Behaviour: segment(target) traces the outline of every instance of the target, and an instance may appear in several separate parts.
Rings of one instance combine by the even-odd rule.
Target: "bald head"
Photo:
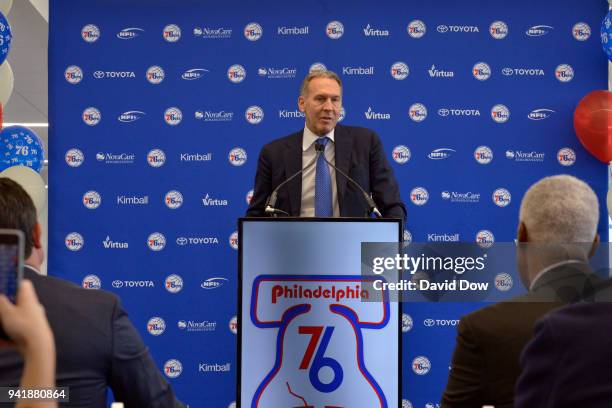
[[[599,207],[597,197],[591,188],[584,182],[572,176],[566,175],[558,175],[543,178],[528,189],[521,203],[519,221],[523,223],[527,231],[529,241],[545,243],[591,243],[595,239],[599,217]]]

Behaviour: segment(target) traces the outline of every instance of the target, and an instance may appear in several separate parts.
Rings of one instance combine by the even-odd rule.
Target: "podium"
[[[401,407],[401,304],[379,295],[376,301],[368,282],[372,277],[362,276],[362,242],[400,242],[402,234],[400,219],[328,218],[288,218],[243,218],[239,220],[238,354],[237,402],[240,407],[263,408],[352,408],[361,407],[374,408]]]

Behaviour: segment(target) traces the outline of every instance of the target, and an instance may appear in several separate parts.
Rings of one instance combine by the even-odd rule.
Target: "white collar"
[[[306,126],[305,126],[303,134],[303,141],[302,148],[304,152],[309,149],[320,137],[314,133]],[[329,133],[321,137],[326,137],[328,137],[335,144],[334,135],[335,129],[332,129]]]

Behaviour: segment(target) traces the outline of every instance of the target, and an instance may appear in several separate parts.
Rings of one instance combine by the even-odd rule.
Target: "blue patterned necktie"
[[[316,165],[315,190],[315,216],[320,217],[333,217],[332,189],[329,167],[325,160],[324,153],[325,146],[331,140],[327,137],[320,137],[315,144],[322,145],[321,152],[318,157]]]

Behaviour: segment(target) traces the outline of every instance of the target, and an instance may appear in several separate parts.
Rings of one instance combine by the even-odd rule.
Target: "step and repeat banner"
[[[120,296],[160,367],[180,398],[193,407],[228,408],[236,398],[237,218],[244,214],[251,195],[259,150],[265,143],[304,127],[304,115],[296,109],[300,82],[311,69],[328,69],[339,73],[344,85],[343,124],[369,127],[379,132],[409,211],[405,239],[417,242],[506,242],[514,239],[521,196],[531,184],[546,175],[569,173],[588,182],[604,201],[607,184],[606,167],[583,150],[572,129],[573,109],[590,90],[607,88],[606,59],[597,32],[608,7],[605,1],[520,1],[509,4],[475,1],[342,2],[329,0],[314,2],[245,1],[233,4],[219,2],[90,0],[51,3],[49,52],[50,174],[50,235],[49,274],[72,280],[85,288],[110,290]],[[459,317],[481,304],[405,304],[403,319],[403,403],[405,407],[437,407],[446,381]],[[603,216],[598,232],[607,240],[607,220]]]

